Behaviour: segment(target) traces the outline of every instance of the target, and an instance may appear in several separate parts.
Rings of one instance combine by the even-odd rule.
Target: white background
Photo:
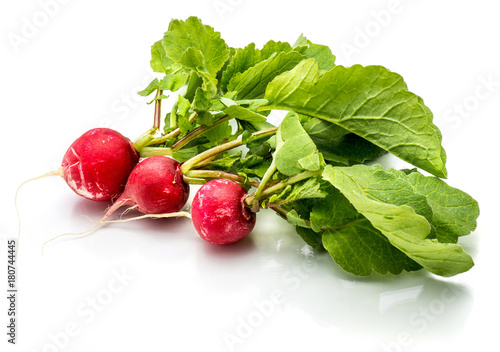
[[[330,46],[337,57],[337,64],[380,64],[402,75],[412,91],[421,96],[434,113],[434,121],[442,131],[448,158],[449,184],[467,192],[478,200],[482,211],[476,232],[460,241],[477,263],[471,271],[449,279],[439,278],[425,272],[360,278],[344,273],[326,254],[309,252],[290,226],[270,212],[261,212],[252,236],[230,247],[214,247],[199,239],[188,219],[147,220],[106,226],[91,235],[51,242],[42,256],[41,245],[60,233],[83,231],[93,224],[83,215],[98,219],[108,205],[79,199],[58,176],[27,184],[18,194],[23,229],[18,268],[18,346],[6,344],[7,299],[0,299],[1,350],[18,351],[235,351],[276,350],[381,351],[468,351],[483,346],[498,346],[498,252],[499,248],[497,160],[500,99],[500,57],[498,12],[494,1],[367,1],[252,1],[248,0],[166,1],[25,0],[0,4],[0,104],[2,160],[1,174],[0,273],[2,297],[6,296],[6,239],[17,236],[17,221],[14,206],[15,189],[24,180],[57,168],[68,145],[86,130],[104,126],[112,127],[133,139],[152,125],[153,107],[135,94],[153,79],[149,65],[150,47],[166,30],[170,19],[196,15],[217,30],[231,47],[242,47],[253,41],[259,48],[269,39],[293,42],[302,33],[314,42]],[[402,168],[405,164],[391,157],[383,159],[384,164]]]

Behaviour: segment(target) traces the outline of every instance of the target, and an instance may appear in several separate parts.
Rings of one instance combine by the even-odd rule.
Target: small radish
[[[23,185],[31,181],[45,177],[58,175],[63,177],[71,189],[77,194],[94,201],[108,201],[116,199],[123,192],[127,178],[139,160],[139,155],[130,140],[114,130],[106,128],[96,128],[86,132],[72,143],[64,155],[61,168],[23,182],[18,188],[15,195],[15,207],[18,215],[19,239],[21,231],[21,222],[17,205],[18,192]]]
[[[182,175],[179,162],[167,156],[153,156],[145,159],[138,164],[131,173],[126,184],[124,192],[107,212],[104,219],[108,218],[117,209],[124,205],[130,205],[145,214],[163,214],[177,212],[186,204],[189,194],[189,185],[183,181]]]
[[[61,168],[23,182],[16,192],[16,202],[19,189],[28,182],[48,176],[62,176],[70,188],[76,193],[88,199],[98,201],[108,201],[116,199],[123,192],[127,178],[139,160],[139,155],[133,146],[132,142],[118,132],[107,128],[97,128],[88,131],[74,141],[64,155]]]
[[[225,179],[215,179],[206,183],[199,189],[194,198],[192,204],[191,215],[194,227],[202,238],[213,244],[230,244],[239,241],[249,234],[253,230],[256,220],[256,214],[249,209],[245,204],[245,199],[247,192],[239,183]]]
[[[73,142],[63,157],[62,168],[62,175],[67,183],[74,192],[88,199],[98,201],[108,201],[116,199],[123,192],[128,176],[139,161],[139,156],[131,141],[116,131],[106,128],[96,128],[85,133]]]

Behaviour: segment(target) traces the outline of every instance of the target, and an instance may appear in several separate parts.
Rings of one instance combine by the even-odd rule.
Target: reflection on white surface
[[[396,290],[392,290],[380,293],[379,311],[382,313],[387,310],[397,305],[416,301],[422,292],[423,286],[419,284],[418,286]]]
[[[472,297],[466,290],[457,285],[436,279],[425,272],[409,273],[398,276],[378,276],[359,278],[342,271],[326,253],[314,251],[304,245],[293,229],[267,218],[260,221],[251,238],[233,248],[210,248],[197,254],[198,280],[205,285],[203,290],[209,290],[215,295],[238,292],[239,297],[246,292],[246,299],[238,301],[234,307],[234,314],[227,313],[228,323],[220,327],[221,335],[228,350],[251,350],[267,337],[270,325],[279,322],[277,330],[304,328],[307,333],[322,332],[337,332],[336,338],[344,342],[353,339],[369,341],[371,347],[378,346],[380,350],[418,350],[418,340],[422,335],[432,336],[434,331],[441,336],[445,332],[456,333],[465,325],[472,306]],[[297,326],[297,314],[309,317]],[[259,217],[274,217],[276,215],[262,212]]]
[[[453,341],[467,325],[473,304],[473,297],[468,288],[447,279],[438,278],[424,271],[397,275],[358,277],[344,272],[326,252],[314,250],[304,244],[293,228],[271,211],[259,211],[256,228],[249,237],[233,245],[216,247],[200,239],[188,219],[147,219],[134,222],[107,224],[90,235],[63,239],[51,243],[46,247],[45,256],[41,256],[40,245],[49,238],[62,232],[86,230],[92,223],[83,214],[95,219],[101,218],[107,205],[68,197],[62,184],[53,194],[53,201],[47,203],[43,214],[36,214],[36,207],[23,205],[24,218],[33,220],[24,226],[24,259],[20,262],[23,330],[32,337],[27,347],[39,351],[52,343],[51,336],[64,330],[67,324],[75,323],[80,332],[68,341],[68,350],[87,351],[94,340],[107,341],[110,349],[112,340],[130,336],[120,345],[155,350],[156,346],[182,346],[188,351],[210,346],[212,351],[255,351],[263,347],[279,350],[320,349],[348,351],[419,351],[433,341]],[[114,271],[125,270],[132,279],[123,291],[110,298],[106,296]],[[93,296],[101,309],[89,323],[89,314],[82,315],[82,302],[87,313]],[[56,224],[50,215],[62,211]],[[151,336],[146,341],[132,336]],[[138,215],[131,211],[126,217]]]

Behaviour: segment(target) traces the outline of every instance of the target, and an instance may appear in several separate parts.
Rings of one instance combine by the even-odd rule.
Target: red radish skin
[[[88,199],[96,201],[108,201],[117,199],[124,189],[128,176],[139,161],[139,155],[133,146],[132,142],[118,132],[107,128],[97,128],[88,131],[72,143],[63,157],[62,168],[62,175],[69,186],[75,193]]]
[[[234,243],[244,238],[253,230],[256,220],[256,214],[245,206],[245,198],[247,194],[246,190],[239,184],[233,181],[225,179],[216,179],[208,182],[199,189],[194,198],[192,204],[191,215],[194,227],[200,236],[207,241],[213,244],[229,244]]]
[[[189,196],[189,185],[183,181],[182,175],[179,162],[167,156],[152,156],[141,161],[134,169],[131,173],[126,184],[124,192],[107,212],[104,219],[108,218],[117,209],[124,205],[129,205],[134,207],[141,212],[145,214],[163,214],[177,212],[186,204]]]

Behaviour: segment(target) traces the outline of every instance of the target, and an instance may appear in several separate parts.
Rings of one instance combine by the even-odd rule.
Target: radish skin
[[[236,182],[225,179],[215,179],[208,182],[201,187],[196,194],[192,202],[191,215],[194,227],[200,236],[207,241],[213,244],[230,244],[239,241],[245,237],[253,230],[256,220],[256,214],[249,209],[245,204],[245,199],[247,195],[246,189]]]
[[[165,156],[154,156],[142,160],[134,169],[131,173],[127,182],[123,193],[106,213],[103,220],[105,220],[119,208],[125,205],[133,206],[139,211],[145,214],[164,214],[178,212],[187,202],[189,195],[189,185],[183,181],[182,173],[180,171],[180,163],[172,158]]]
[[[108,201],[116,199],[123,191],[129,175],[140,159],[130,140],[116,131],[106,128],[97,128],[86,132],[72,143],[64,155],[62,163],[62,174],[69,187],[77,194],[91,200],[98,201]]]

